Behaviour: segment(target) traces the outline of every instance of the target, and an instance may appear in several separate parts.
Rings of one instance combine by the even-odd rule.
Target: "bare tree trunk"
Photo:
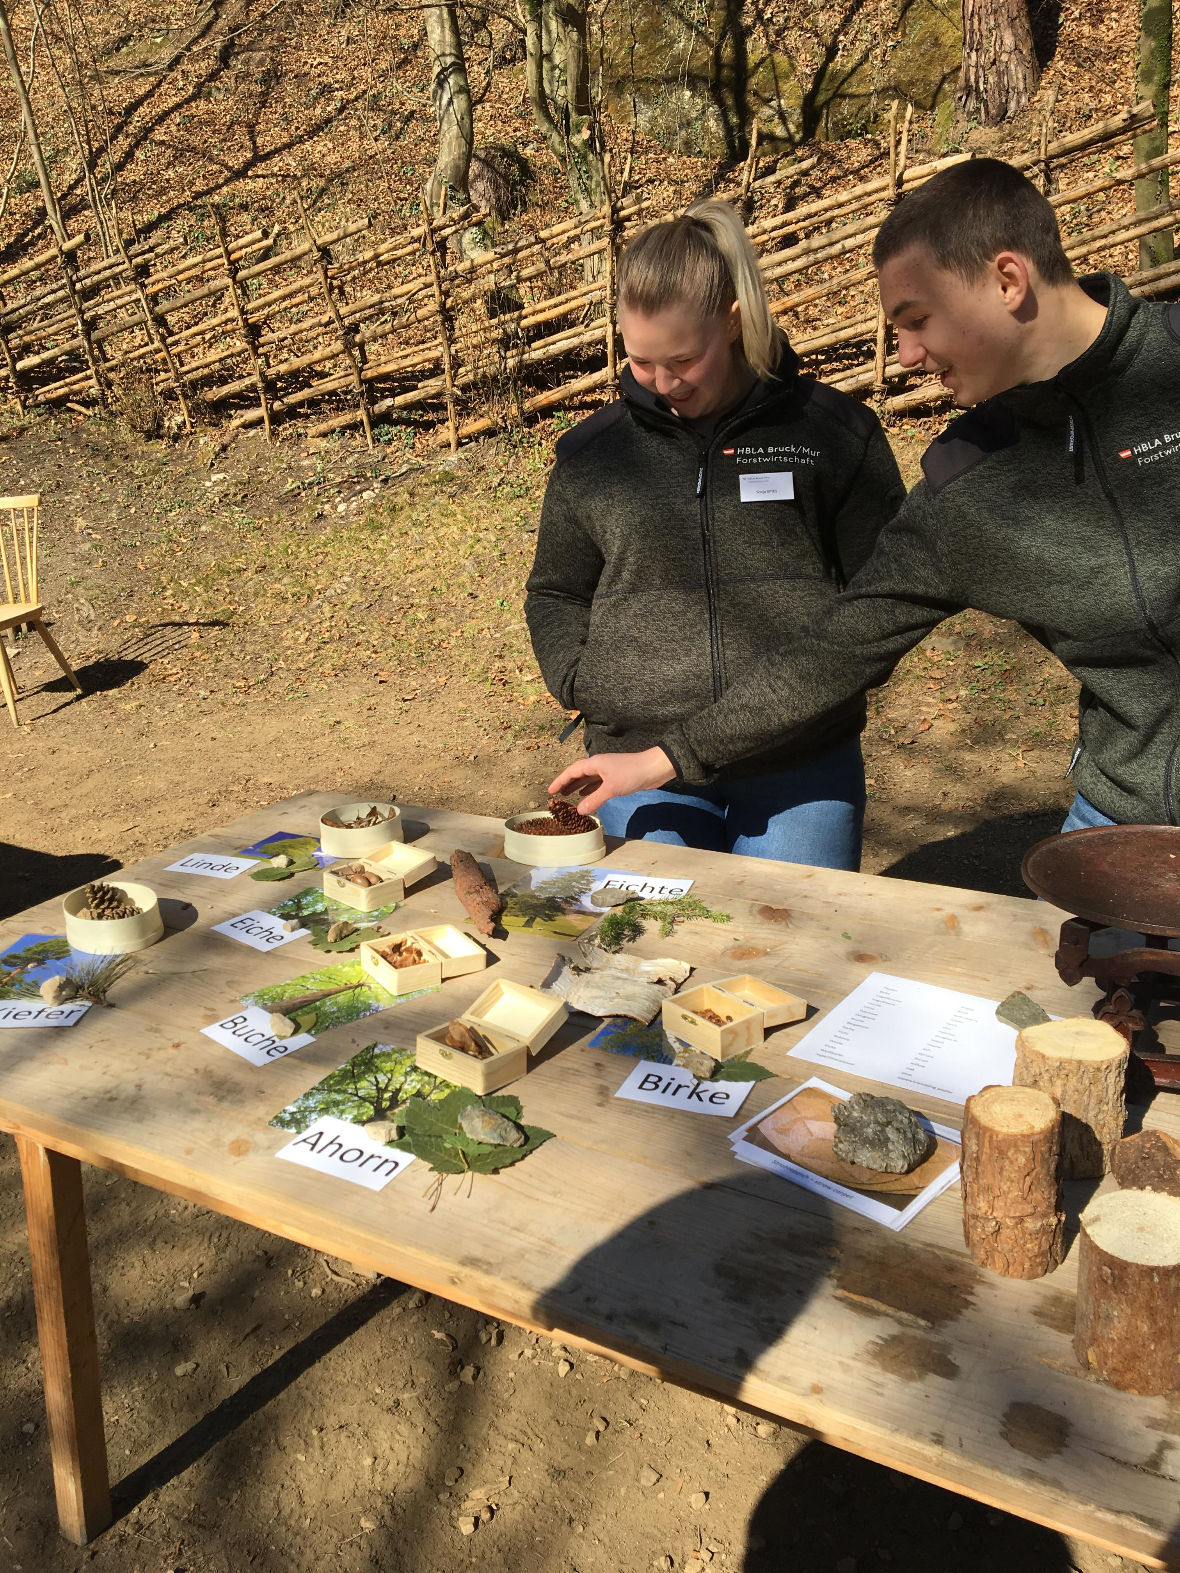
[[[1135,163],[1142,163],[1166,154],[1168,149],[1169,104],[1173,26],[1171,0],[1141,0],[1136,79],[1137,100],[1150,99],[1156,111],[1156,125],[1134,140]],[[1135,211],[1145,211],[1168,203],[1170,199],[1168,170],[1163,169],[1137,181],[1135,185]],[[1140,267],[1145,270],[1173,260],[1174,252],[1173,231],[1166,229],[1140,239]]]
[[[64,245],[67,235],[45,161],[38,130],[12,38],[5,1],[0,0],[0,36],[11,79],[19,101],[23,120],[49,223],[59,243]]]
[[[599,210],[607,198],[601,129],[590,86],[590,61],[586,0],[526,0],[526,88],[536,124],[566,177],[578,211],[586,213]]]
[[[441,4],[425,9],[426,30],[432,65],[431,95],[438,123],[438,151],[434,168],[423,191],[431,214],[437,219],[448,207],[461,208],[470,204],[468,177],[474,137],[472,103],[463,45],[454,4]],[[489,246],[481,225],[464,232],[461,243],[464,254],[469,255]]]
[[[963,52],[957,100],[964,112],[986,126],[998,125],[1025,109],[1036,87],[1039,75],[1032,39],[1026,0],[962,0]]]

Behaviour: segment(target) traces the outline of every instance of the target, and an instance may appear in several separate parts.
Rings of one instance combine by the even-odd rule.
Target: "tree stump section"
[[[1119,1186],[1124,1189],[1150,1190],[1180,1197],[1180,1141],[1161,1131],[1141,1131],[1116,1143],[1111,1160],[1111,1170]]]
[[[1087,1017],[1053,1021],[1025,1028],[1018,1033],[1014,1085],[1038,1088],[1056,1099],[1062,1109],[1062,1179],[1101,1177],[1109,1170],[1112,1150],[1122,1136],[1126,1118],[1125,1081],[1130,1046],[1111,1025]]]
[[[1160,1395],[1180,1386],[1180,1198],[1149,1191],[1119,1190],[1097,1197],[1081,1216],[1074,1349],[1080,1363],[1119,1390],[1142,1395]]]
[[[1034,1088],[989,1086],[967,1100],[962,1135],[962,1186],[965,1242],[976,1263],[1004,1276],[1021,1279],[1041,1278],[1060,1264],[1064,1253],[1064,1214],[1061,1208],[1060,1157],[1062,1115],[1053,1097]]]

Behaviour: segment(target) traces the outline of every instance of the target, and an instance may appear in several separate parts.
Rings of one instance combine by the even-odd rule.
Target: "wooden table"
[[[964,1253],[957,1186],[897,1235],[731,1158],[726,1135],[732,1123],[613,1099],[633,1061],[587,1048],[586,1018],[572,1018],[517,1087],[529,1118],[557,1135],[523,1164],[445,1195],[432,1213],[416,1167],[375,1194],[271,1157],[290,1136],[268,1125],[271,1116],[371,1040],[413,1044],[415,1031],[461,1011],[494,976],[539,982],[555,953],[553,940],[521,933],[491,944],[491,969],[322,1037],[304,1050],[257,1070],[199,1033],[234,1011],[241,992],[308,971],[322,960],[303,939],[265,956],[211,931],[211,924],[290,894],[313,876],[277,886],[177,876],[162,870],[190,850],[231,852],[274,830],[314,833],[319,813],[342,796],[304,793],[135,866],[130,875],[197,907],[198,922],[149,949],[108,1012],[95,1007],[76,1028],[0,1032],[0,1127],[14,1132],[20,1149],[60,1528],[82,1544],[111,1521],[80,1169],[82,1160],[474,1308],[779,1419],[837,1446],[1157,1567],[1180,1568],[1180,1400],[1123,1395],[1084,1376],[1071,1354],[1076,1256],[1040,1283],[1009,1282],[978,1269]],[[634,842],[610,852],[613,867],[692,877],[703,900],[732,912],[731,925],[686,925],[669,941],[647,936],[639,950],[692,960],[701,980],[746,970],[765,974],[826,1010],[875,968],[993,998],[1026,987],[1053,1012],[1085,1013],[1095,996],[1089,984],[1065,989],[1051,964],[1060,913],[1033,901]],[[502,886],[523,871],[501,860],[500,822],[446,811],[406,808],[407,834],[444,858],[459,844],[491,863]],[[753,1113],[820,1068],[784,1056],[810,1024],[777,1030],[756,1057],[783,1077],[756,1085],[742,1114]],[[404,923],[463,919],[445,868],[407,900]],[[0,927],[3,946],[25,932],[61,932],[60,902],[47,902]],[[1159,1094],[1145,1122],[1180,1134],[1171,1094]],[[958,1125],[959,1107],[913,1098],[927,1114]]]

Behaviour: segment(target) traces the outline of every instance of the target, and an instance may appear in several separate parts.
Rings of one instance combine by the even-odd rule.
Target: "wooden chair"
[[[78,693],[82,692],[81,684],[46,627],[43,616],[44,608],[38,597],[38,574],[39,494],[0,498],[0,555],[7,600],[0,603],[0,634],[24,624],[30,624],[42,638],[54,659]],[[0,684],[13,724],[18,725],[16,709],[16,686],[4,640],[0,637]]]

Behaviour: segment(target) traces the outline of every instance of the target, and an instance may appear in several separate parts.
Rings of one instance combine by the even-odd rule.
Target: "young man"
[[[581,808],[668,781],[707,782],[724,766],[770,744],[788,745],[813,716],[888,678],[901,657],[943,619],[970,606],[1019,622],[1082,682],[1075,775],[1078,796],[1066,825],[1180,822],[1180,305],[1138,302],[1112,274],[1074,281],[1051,206],[1018,171],[999,161],[979,158],[942,172],[896,206],[879,231],[874,250],[884,308],[896,326],[901,363],[938,373],[965,413],[923,455],[924,477],[879,537],[874,553],[833,603],[806,659],[769,650],[757,671],[639,754],[599,754],[562,772],[551,790],[588,789]]]

